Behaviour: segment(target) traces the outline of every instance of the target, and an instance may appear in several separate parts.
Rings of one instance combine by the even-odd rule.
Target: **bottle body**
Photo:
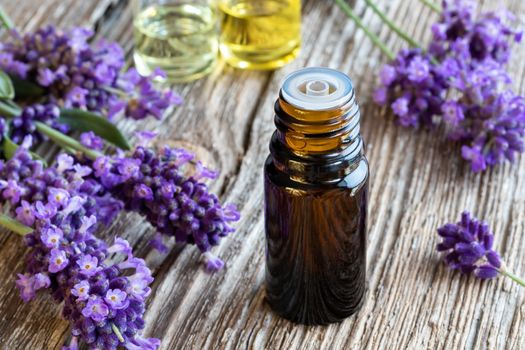
[[[266,215],[267,263],[266,267],[267,300],[273,309],[287,319],[304,324],[326,324],[340,321],[357,311],[364,297],[366,269],[366,233],[367,179],[359,170],[359,174],[350,174],[340,183],[326,187],[322,186],[304,186],[289,180],[277,170],[270,157],[266,163],[265,170]],[[368,169],[367,161],[362,158],[360,167]]]
[[[134,16],[134,34],[135,44],[134,57],[135,65],[140,74],[149,75],[157,68],[161,68],[166,74],[169,81],[174,82],[185,82],[197,79],[211,72],[215,65],[218,53],[218,40],[216,11],[210,0],[172,0],[168,1],[150,0],[134,0],[133,4]]]
[[[220,51],[227,63],[237,68],[248,69],[273,69],[281,67],[295,58],[299,52],[301,40],[301,9],[300,0],[219,0],[219,8],[221,19]]]
[[[269,156],[264,167],[266,250],[266,299],[274,311],[286,318],[302,324],[326,324],[340,321],[358,311],[364,297],[366,283],[366,229],[369,168],[363,149],[363,142],[359,132],[359,111],[353,96],[332,110],[313,111],[297,108],[289,104],[282,93],[275,106],[277,130],[272,137]]]

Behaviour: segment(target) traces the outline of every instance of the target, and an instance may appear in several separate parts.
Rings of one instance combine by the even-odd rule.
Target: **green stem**
[[[16,116],[20,115],[21,111],[20,107],[14,106],[11,102],[7,103],[6,101],[1,101],[0,104],[0,114],[5,117],[10,118],[16,117]]]
[[[3,9],[4,8],[0,7],[0,21],[2,24],[6,29],[10,29],[14,28],[14,23]]]
[[[33,229],[25,225],[24,225],[18,221],[11,218],[11,217],[1,214],[0,215],[0,226],[2,226],[18,234],[23,236],[33,231]]]
[[[382,20],[388,27],[396,33],[403,39],[412,47],[421,48],[421,45],[419,44],[404,32],[394,23],[387,17],[385,13],[380,10],[371,0],[365,0],[365,1],[372,9]]]
[[[36,120],[35,124],[38,131],[47,136],[54,142],[65,149],[72,149],[76,151],[81,152],[89,158],[93,160],[103,155],[98,152],[85,147],[78,141],[43,123]],[[21,111],[19,107],[14,106],[3,101],[0,101],[0,114],[6,117],[11,118],[20,115]]]
[[[125,340],[122,335],[120,331],[117,326],[113,323],[111,323],[111,327],[113,331],[119,340],[121,342],[125,342]]]
[[[343,0],[334,0],[338,5],[346,14],[349,17],[355,22],[358,27],[362,29],[369,38],[376,46],[380,48],[387,57],[392,60],[395,59],[395,54],[388,48],[386,46],[377,35],[371,32],[364,24],[360,18],[356,15],[348,4]]]
[[[525,280],[517,276],[503,268],[501,268],[500,267],[499,272],[505,276],[510,278],[517,283],[525,287]]]
[[[69,148],[82,153],[90,159],[94,160],[103,155],[96,151],[84,147],[81,143],[74,139],[56,130],[44,123],[37,121],[35,123],[36,129],[50,138],[54,142],[65,149]]]
[[[442,11],[441,7],[437,4],[430,0],[420,0],[421,2],[430,8],[434,11],[439,13],[443,12]]]

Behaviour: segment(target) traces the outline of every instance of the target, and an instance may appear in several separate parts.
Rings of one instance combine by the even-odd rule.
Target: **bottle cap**
[[[328,110],[334,109],[347,103],[354,95],[352,80],[345,74],[339,71],[332,69],[320,67],[308,67],[289,74],[284,80],[281,91],[284,100],[295,107],[300,109],[313,111]]]

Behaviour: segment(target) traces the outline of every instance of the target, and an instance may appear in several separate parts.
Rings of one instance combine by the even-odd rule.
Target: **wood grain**
[[[162,349],[521,349],[525,346],[525,307],[522,290],[506,279],[483,282],[448,271],[440,262],[434,248],[437,241],[435,230],[442,223],[458,219],[461,210],[467,209],[489,221],[496,234],[496,244],[511,270],[525,273],[525,215],[525,162],[522,156],[515,165],[505,165],[482,174],[472,174],[466,165],[458,159],[458,148],[443,141],[443,129],[432,133],[406,130],[396,125],[388,112],[373,105],[370,100],[376,73],[384,60],[379,50],[329,1],[305,0],[303,6],[303,48],[300,57],[286,68],[273,72],[245,72],[232,69],[221,63],[210,77],[191,84],[175,86],[186,102],[161,123],[153,121],[119,123],[130,134],[135,129],[147,128],[159,131],[161,142],[189,141],[199,146],[198,153],[222,170],[221,178],[212,187],[220,193],[223,200],[237,203],[243,214],[236,233],[224,241],[216,251],[226,261],[227,267],[216,275],[209,276],[199,266],[199,255],[194,247],[175,247],[165,256],[151,252],[146,243],[154,231],[136,214],[123,215],[103,236],[122,235],[131,240],[138,251],[153,266],[156,278],[146,317],[146,334],[162,338]],[[316,64],[346,71],[354,79],[362,110],[362,126],[371,170],[368,245],[368,279],[367,298],[360,312],[342,323],[325,327],[307,327],[295,325],[274,315],[264,303],[264,242],[262,200],[262,168],[273,127],[273,105],[283,76],[299,68]],[[0,236],[0,279],[0,349],[59,349],[68,335],[68,324],[60,318],[60,308],[45,295],[25,306],[20,300],[14,285],[14,272],[23,271],[20,259],[26,251],[18,237],[2,232]],[[83,24],[97,29],[97,35],[119,41],[130,53],[132,47],[131,16],[127,1],[2,0],[2,4],[20,28],[31,30],[43,24],[54,23],[63,26]],[[377,0],[378,6],[415,39],[424,43],[430,39],[427,27],[438,17],[416,0]],[[352,4],[366,24],[384,40],[391,49],[396,50],[407,46],[390,32],[361,0]],[[524,93],[525,48],[516,46],[511,68],[517,89]],[[505,4],[523,20],[525,16],[525,2],[518,0],[505,0]],[[496,9],[500,1],[480,1],[483,9]]]

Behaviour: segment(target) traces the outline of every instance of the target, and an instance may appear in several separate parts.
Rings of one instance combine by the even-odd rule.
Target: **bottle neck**
[[[300,109],[286,102],[281,93],[275,104],[275,124],[278,130],[273,134],[270,146],[270,150],[276,167],[297,181],[310,183],[338,181],[353,170],[362,156],[363,142],[360,136],[360,112],[353,93],[346,103],[334,109],[315,111]]]

